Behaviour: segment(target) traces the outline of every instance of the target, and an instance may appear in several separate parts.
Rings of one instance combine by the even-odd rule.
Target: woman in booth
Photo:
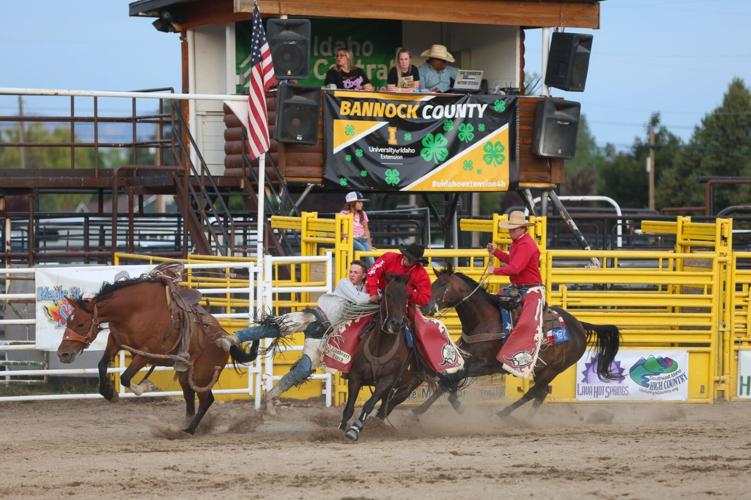
[[[396,53],[395,64],[391,69],[388,75],[387,84],[387,90],[391,92],[412,92],[418,90],[420,85],[419,78],[420,80],[418,68],[411,64],[411,55],[409,49],[403,48],[399,48]]]
[[[328,71],[325,78],[324,85],[329,88],[333,85],[336,89],[373,91],[373,86],[362,68],[355,67],[353,61],[353,55],[351,51],[343,47],[336,50],[336,65]]]

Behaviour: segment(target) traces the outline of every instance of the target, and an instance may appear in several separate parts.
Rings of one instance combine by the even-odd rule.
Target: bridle
[[[88,348],[92,342],[93,342],[100,331],[100,324],[97,317],[97,306],[95,303],[91,320],[91,325],[88,331],[84,336],[80,334],[69,327],[66,327],[63,338],[63,341],[68,341],[80,343],[84,344],[84,349]]]
[[[380,327],[382,332],[389,333],[386,329],[386,325],[388,324],[389,320],[388,293],[384,293],[380,305]],[[404,319],[402,319],[400,327],[404,325]]]
[[[451,284],[447,283],[442,295],[440,301],[443,305],[440,309],[449,308],[457,308],[466,301],[470,299],[479,289],[483,287],[484,282],[487,280],[488,273],[490,266],[491,262],[490,260],[475,288],[467,295],[454,305],[448,305],[445,300],[446,294],[449,290]],[[436,302],[436,306],[438,307],[438,302]]]

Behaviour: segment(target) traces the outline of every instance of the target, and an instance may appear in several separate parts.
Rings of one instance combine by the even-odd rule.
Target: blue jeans
[[[355,251],[369,251],[373,249],[365,237],[356,237],[353,241],[353,246]],[[362,259],[369,267],[374,263],[374,259],[371,257],[365,257]]]

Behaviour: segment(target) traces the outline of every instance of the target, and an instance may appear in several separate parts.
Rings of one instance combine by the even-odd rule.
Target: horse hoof
[[[186,434],[193,435],[195,434],[195,430],[194,429],[186,428],[187,429],[182,429],[182,432],[185,432]]]
[[[345,432],[345,436],[351,441],[355,442],[358,441],[359,437],[359,432],[353,428],[351,428]]]

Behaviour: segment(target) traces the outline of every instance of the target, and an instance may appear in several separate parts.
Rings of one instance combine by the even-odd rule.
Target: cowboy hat
[[[353,191],[346,194],[345,198],[345,202],[347,203],[359,201],[368,201],[368,199],[364,198],[363,194],[362,193],[357,191]]]
[[[515,210],[508,215],[508,220],[499,222],[499,227],[502,229],[513,229],[521,227],[528,227],[534,225],[534,223],[528,222],[523,211]]]
[[[404,245],[400,246],[400,251],[402,255],[411,260],[417,263],[426,264],[426,260],[423,258],[424,252],[424,247],[417,243],[413,243],[405,247]]]
[[[422,57],[439,59],[451,63],[455,62],[454,58],[444,45],[438,44],[433,44],[431,48],[421,53]]]

